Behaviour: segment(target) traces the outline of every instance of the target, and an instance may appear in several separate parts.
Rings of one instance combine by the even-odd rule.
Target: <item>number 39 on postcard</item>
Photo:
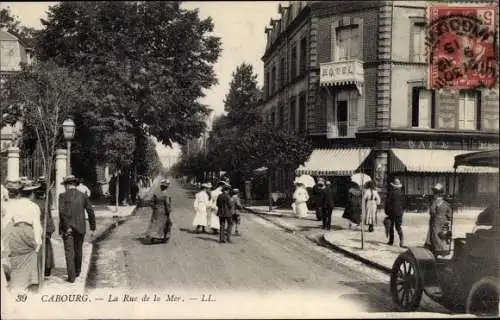
[[[496,30],[496,13],[497,7],[493,5],[480,5],[441,4],[437,5],[430,5],[427,9],[428,32],[426,42],[429,60],[428,79],[428,87],[434,89],[443,88],[468,89],[482,87],[491,88],[495,83],[497,76],[498,69],[495,44]]]

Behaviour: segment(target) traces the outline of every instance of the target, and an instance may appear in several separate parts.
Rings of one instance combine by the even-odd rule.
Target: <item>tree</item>
[[[9,7],[0,9],[0,29],[6,29],[10,33],[17,37],[23,44],[29,47],[33,47],[37,31],[36,29],[30,27],[22,26],[20,22],[18,17],[12,14]]]
[[[2,99],[1,110],[2,117],[8,118],[14,122],[20,118],[24,127],[35,133],[42,156],[43,170],[48,184],[45,206],[45,212],[49,211],[49,194],[52,184],[55,152],[57,147],[62,141],[62,123],[67,117],[75,106],[83,102],[88,95],[84,86],[83,78],[79,74],[60,67],[50,61],[45,63],[41,63],[30,66],[23,66],[22,71],[8,80],[5,84],[5,99]],[[43,222],[44,240],[47,223],[47,213]],[[45,253],[43,257],[42,266],[45,266]],[[40,280],[43,285],[43,275]]]

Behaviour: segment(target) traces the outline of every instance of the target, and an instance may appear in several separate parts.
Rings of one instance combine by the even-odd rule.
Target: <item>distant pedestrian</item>
[[[374,181],[370,181],[365,184],[365,191],[363,197],[364,222],[365,225],[368,225],[368,231],[373,233],[374,229],[374,223],[375,223],[378,206],[380,204],[381,200],[373,182]]]
[[[222,188],[222,193],[218,197],[216,202],[217,206],[217,215],[219,218],[219,223],[220,227],[219,232],[219,242],[224,243],[226,242],[231,243],[232,221],[232,215],[230,205],[231,199],[229,195],[230,186],[226,184]]]
[[[318,178],[317,183],[313,186],[311,194],[312,196],[312,203],[313,203],[317,221],[321,221],[322,219],[322,209],[320,204],[321,200],[320,201],[321,195],[320,186],[320,182],[324,181],[323,178]]]
[[[131,201],[133,205],[136,205],[137,203],[139,191],[138,181],[136,180],[134,180],[131,185],[131,189],[130,194],[131,192]]]
[[[431,250],[435,255],[444,255],[448,254],[451,235],[451,223],[452,209],[448,202],[444,200],[444,189],[442,183],[437,183],[432,189],[434,198],[429,210],[430,217],[429,218],[429,227],[425,245],[425,247]]]
[[[326,187],[325,183],[322,181],[318,181],[319,188],[318,190],[319,194],[318,198],[319,202],[319,206],[321,211],[322,221],[322,228],[326,230],[331,230],[331,220],[332,212],[334,207],[333,196],[330,189]]]
[[[232,214],[232,221],[235,227],[235,236],[240,236],[238,228],[240,224],[240,216],[239,212],[242,208],[241,199],[240,201],[239,193],[240,193],[239,189],[236,188],[232,190],[231,195],[230,209]]]
[[[201,190],[195,196],[194,206],[195,212],[195,216],[193,220],[193,224],[196,233],[202,232],[206,232],[206,228],[208,223],[207,218],[207,209],[208,211],[210,206],[211,200],[211,196],[209,191],[211,187],[211,183],[203,183],[201,186]]]
[[[85,185],[83,179],[78,179],[77,183],[78,183],[77,187],[75,188],[79,191],[83,193],[89,198],[90,198],[91,194],[91,192],[89,188]]]
[[[361,222],[362,207],[361,203],[362,199],[362,192],[360,186],[353,182],[351,182],[350,187],[348,191],[348,200],[342,217],[349,220],[349,226],[351,229],[351,222],[359,226]]]
[[[293,198],[294,202],[292,205],[292,208],[295,214],[298,218],[303,218],[307,216],[308,211],[307,202],[309,199],[309,195],[307,190],[302,182],[297,181],[295,184],[296,188],[293,194]]]
[[[171,211],[171,204],[167,195],[167,190],[170,184],[169,179],[165,179],[160,182],[160,191],[156,190],[149,204],[152,209],[152,213],[149,226],[145,236],[142,241],[143,244],[151,244],[166,243],[170,237],[172,222],[170,217]]]
[[[51,190],[47,187],[47,182],[44,176],[40,176],[37,180],[41,187],[36,191],[36,197],[35,202],[39,205],[41,212],[41,221],[42,227],[45,226],[45,249],[44,253],[45,255],[45,269],[44,276],[51,276],[51,271],[55,266],[53,250],[51,239],[52,234],[55,232],[55,225],[53,220],[51,211],[52,209],[52,202],[53,200]],[[48,211],[45,210],[45,203],[48,195]],[[47,221],[45,225],[45,216],[47,216]]]
[[[68,277],[67,282],[74,282],[81,272],[83,245],[86,230],[85,211],[87,212],[89,225],[93,236],[96,229],[96,224],[94,210],[87,196],[76,189],[78,179],[71,175],[64,178],[62,183],[65,187],[66,191],[59,195],[59,231],[63,239]]]
[[[402,192],[402,185],[398,178],[389,183],[390,187],[385,204],[385,212],[391,221],[391,225],[389,231],[389,238],[388,245],[393,245],[394,241],[394,228],[397,232],[400,240],[400,247],[405,247],[402,226],[404,210],[404,196]]]

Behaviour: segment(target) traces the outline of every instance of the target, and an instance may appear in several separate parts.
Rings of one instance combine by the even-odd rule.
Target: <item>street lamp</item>
[[[71,142],[74,137],[75,133],[75,124],[73,120],[72,119],[68,119],[64,121],[62,125],[63,129],[63,134],[65,139],[67,143],[67,175],[71,175]]]

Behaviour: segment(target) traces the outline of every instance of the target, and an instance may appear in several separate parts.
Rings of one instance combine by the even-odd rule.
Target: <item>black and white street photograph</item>
[[[499,107],[499,11],[497,1],[438,0],[434,1],[339,0],[335,1],[120,1],[0,2],[0,47],[1,319],[96,319],[401,318],[498,318],[500,306]]]

